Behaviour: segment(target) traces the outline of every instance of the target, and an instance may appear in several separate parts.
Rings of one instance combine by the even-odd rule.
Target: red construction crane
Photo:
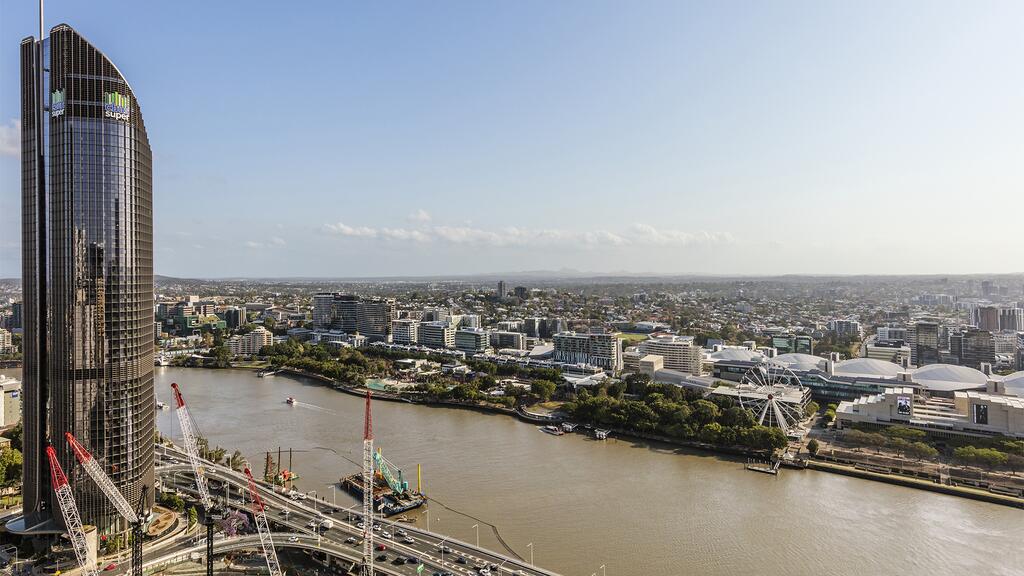
[[[265,507],[262,500],[259,495],[255,481],[248,467],[245,467],[244,472],[248,482],[248,486],[251,498],[253,515],[255,520],[260,538],[261,544],[271,576],[283,576],[276,552],[272,539],[268,521],[266,515]]]
[[[205,509],[205,521],[207,536],[207,576],[213,576],[213,536],[214,516],[219,515],[219,511],[214,511],[214,504],[209,492],[204,469],[199,453],[196,427],[176,382],[171,384],[176,401],[177,406],[176,410],[183,436],[186,450],[194,475],[201,502]]]
[[[99,464],[88,450],[84,448],[70,432],[66,432],[65,437],[80,464],[86,472],[114,506],[118,512],[128,523],[132,529],[132,575],[137,576],[142,576],[141,542],[143,537],[141,519],[118,489],[104,472]]]
[[[53,447],[47,446],[46,451],[49,461],[52,483],[77,560],[82,572],[86,576],[96,576],[98,572],[94,562],[90,563],[88,557],[88,548],[80,516],[66,476],[60,465]]]

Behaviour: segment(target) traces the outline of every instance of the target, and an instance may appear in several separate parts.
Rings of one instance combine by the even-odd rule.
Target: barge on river
[[[376,510],[383,515],[388,517],[406,512],[422,506],[427,500],[417,491],[411,490],[404,478],[400,469],[383,457],[379,451],[374,456],[374,466],[373,499]],[[361,472],[340,478],[341,487],[356,497],[362,498],[364,484]]]

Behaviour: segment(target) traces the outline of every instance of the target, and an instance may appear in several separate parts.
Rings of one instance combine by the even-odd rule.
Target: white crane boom
[[[52,446],[48,446],[46,450],[50,466],[52,483],[77,560],[82,572],[86,576],[97,576],[97,571],[95,565],[90,565],[88,558],[88,548],[80,516],[67,479],[60,465],[55,452]]]
[[[138,516],[121,493],[102,469],[90,452],[84,448],[70,432],[66,432],[65,436],[79,462],[95,483],[107,497],[124,519],[132,526],[139,521]]]
[[[185,447],[194,475],[201,502],[208,511],[212,508],[213,504],[210,496],[203,466],[199,457],[198,442],[194,424],[177,384],[172,382],[172,387],[177,405],[176,410],[182,431]]]
[[[252,509],[266,561],[271,576],[283,576],[271,535],[264,505],[258,493],[257,486],[249,468],[245,468],[244,472],[247,478],[249,490],[252,502]]]

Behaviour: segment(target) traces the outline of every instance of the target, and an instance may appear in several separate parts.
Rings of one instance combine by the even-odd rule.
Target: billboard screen
[[[984,404],[974,404],[974,423],[984,425],[988,425],[988,405]]]
[[[910,416],[912,408],[911,407],[911,397],[902,396],[897,398],[897,413],[900,415]]]

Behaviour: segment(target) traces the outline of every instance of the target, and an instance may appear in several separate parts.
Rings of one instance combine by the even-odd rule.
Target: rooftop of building
[[[725,348],[718,351],[714,352],[708,354],[708,359],[712,361],[727,360],[738,360],[743,361],[758,362],[764,359],[764,355],[759,352],[743,348]]]

